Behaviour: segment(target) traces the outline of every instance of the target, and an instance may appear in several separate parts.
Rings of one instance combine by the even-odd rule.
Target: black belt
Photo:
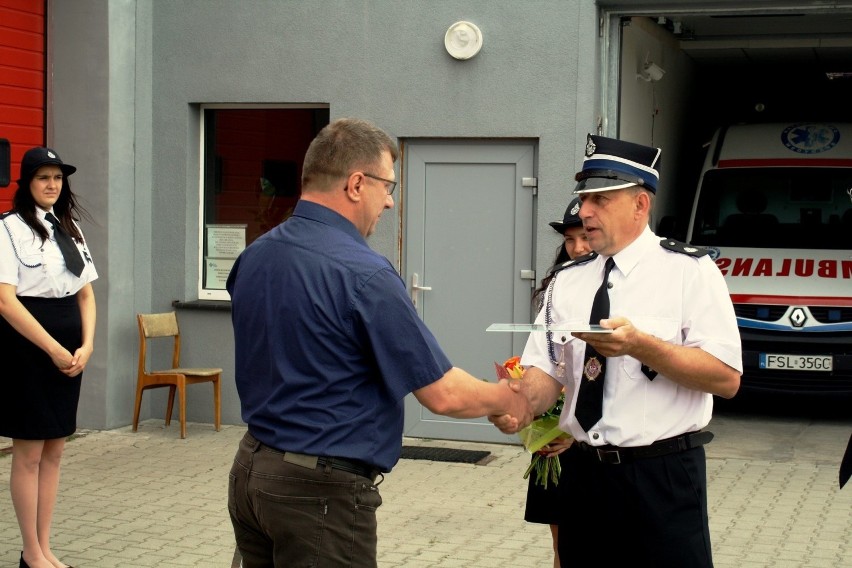
[[[609,445],[599,446],[593,446],[583,442],[578,442],[574,445],[584,452],[589,453],[599,461],[603,463],[614,464],[621,464],[640,459],[650,458],[680,452],[709,443],[714,437],[713,433],[708,431],[698,431],[658,441],[647,446],[631,447],[621,447]]]
[[[291,452],[283,452],[283,459],[285,462],[297,465],[311,469],[317,469],[321,467],[328,467],[362,476],[370,479],[372,483],[380,473],[378,469],[363,462],[336,457],[313,456]]]
[[[332,468],[369,478],[373,482],[379,474],[379,470],[362,462],[353,461],[341,458],[335,458],[317,457],[317,466],[328,466]]]
[[[264,444],[247,432],[245,438],[251,445],[259,448],[263,448],[274,453],[282,455],[285,462],[311,469],[316,469],[322,467],[330,467],[338,470],[356,474],[367,478],[374,482],[381,472],[376,468],[363,462],[336,457],[331,457],[315,456],[290,452],[281,451]]]

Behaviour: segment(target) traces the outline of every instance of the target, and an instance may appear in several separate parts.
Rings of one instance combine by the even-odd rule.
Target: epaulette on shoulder
[[[693,246],[673,239],[666,238],[661,239],[660,244],[663,248],[673,252],[684,254],[698,258],[709,254],[710,250],[704,247]]]
[[[587,263],[588,262],[597,258],[598,254],[594,251],[586,255],[580,256],[560,264],[553,266],[549,271],[552,275],[562,270]]]
[[[4,219],[14,213],[15,212],[11,210],[1,213],[0,214],[0,220]]]

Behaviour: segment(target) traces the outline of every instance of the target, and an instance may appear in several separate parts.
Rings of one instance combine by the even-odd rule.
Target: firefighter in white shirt
[[[660,149],[589,134],[583,167],[574,193],[582,197],[580,216],[593,253],[565,263],[548,289],[537,322],[571,330],[599,324],[605,333],[577,332],[531,333],[520,363],[528,369],[520,386],[538,413],[547,409],[565,386],[566,404],[559,424],[577,440],[568,451],[571,460],[562,477],[568,504],[559,527],[559,555],[567,562],[580,548],[609,565],[712,567],[706,496],[705,445],[713,435],[703,430],[712,416],[712,395],[731,398],[739,388],[742,367],[741,346],[733,308],[723,277],[705,251],[655,236],[648,224],[657,187]],[[494,417],[494,424],[510,432],[509,421]],[[609,309],[599,319],[594,313],[608,299]]]

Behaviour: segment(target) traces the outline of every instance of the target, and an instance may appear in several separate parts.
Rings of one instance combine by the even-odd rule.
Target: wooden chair
[[[150,314],[137,314],[139,337],[139,349],[138,374],[132,432],[137,432],[143,390],[154,388],[169,387],[169,396],[164,425],[169,426],[172,414],[176,389],[178,394],[181,431],[181,439],[186,438],[186,395],[185,390],[187,385],[208,382],[213,382],[214,418],[216,432],[220,430],[221,399],[220,388],[221,368],[180,368],[180,333],[175,312]],[[172,368],[148,371],[146,358],[149,339],[173,337]]]

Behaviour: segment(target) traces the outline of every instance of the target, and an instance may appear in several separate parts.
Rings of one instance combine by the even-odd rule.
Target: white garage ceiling
[[[780,13],[676,13],[649,15],[651,19],[667,29],[678,39],[681,48],[697,62],[722,64],[779,62],[799,63],[808,62],[822,65],[825,71],[852,72],[852,10],[836,9],[818,13],[810,11],[787,11]]]

